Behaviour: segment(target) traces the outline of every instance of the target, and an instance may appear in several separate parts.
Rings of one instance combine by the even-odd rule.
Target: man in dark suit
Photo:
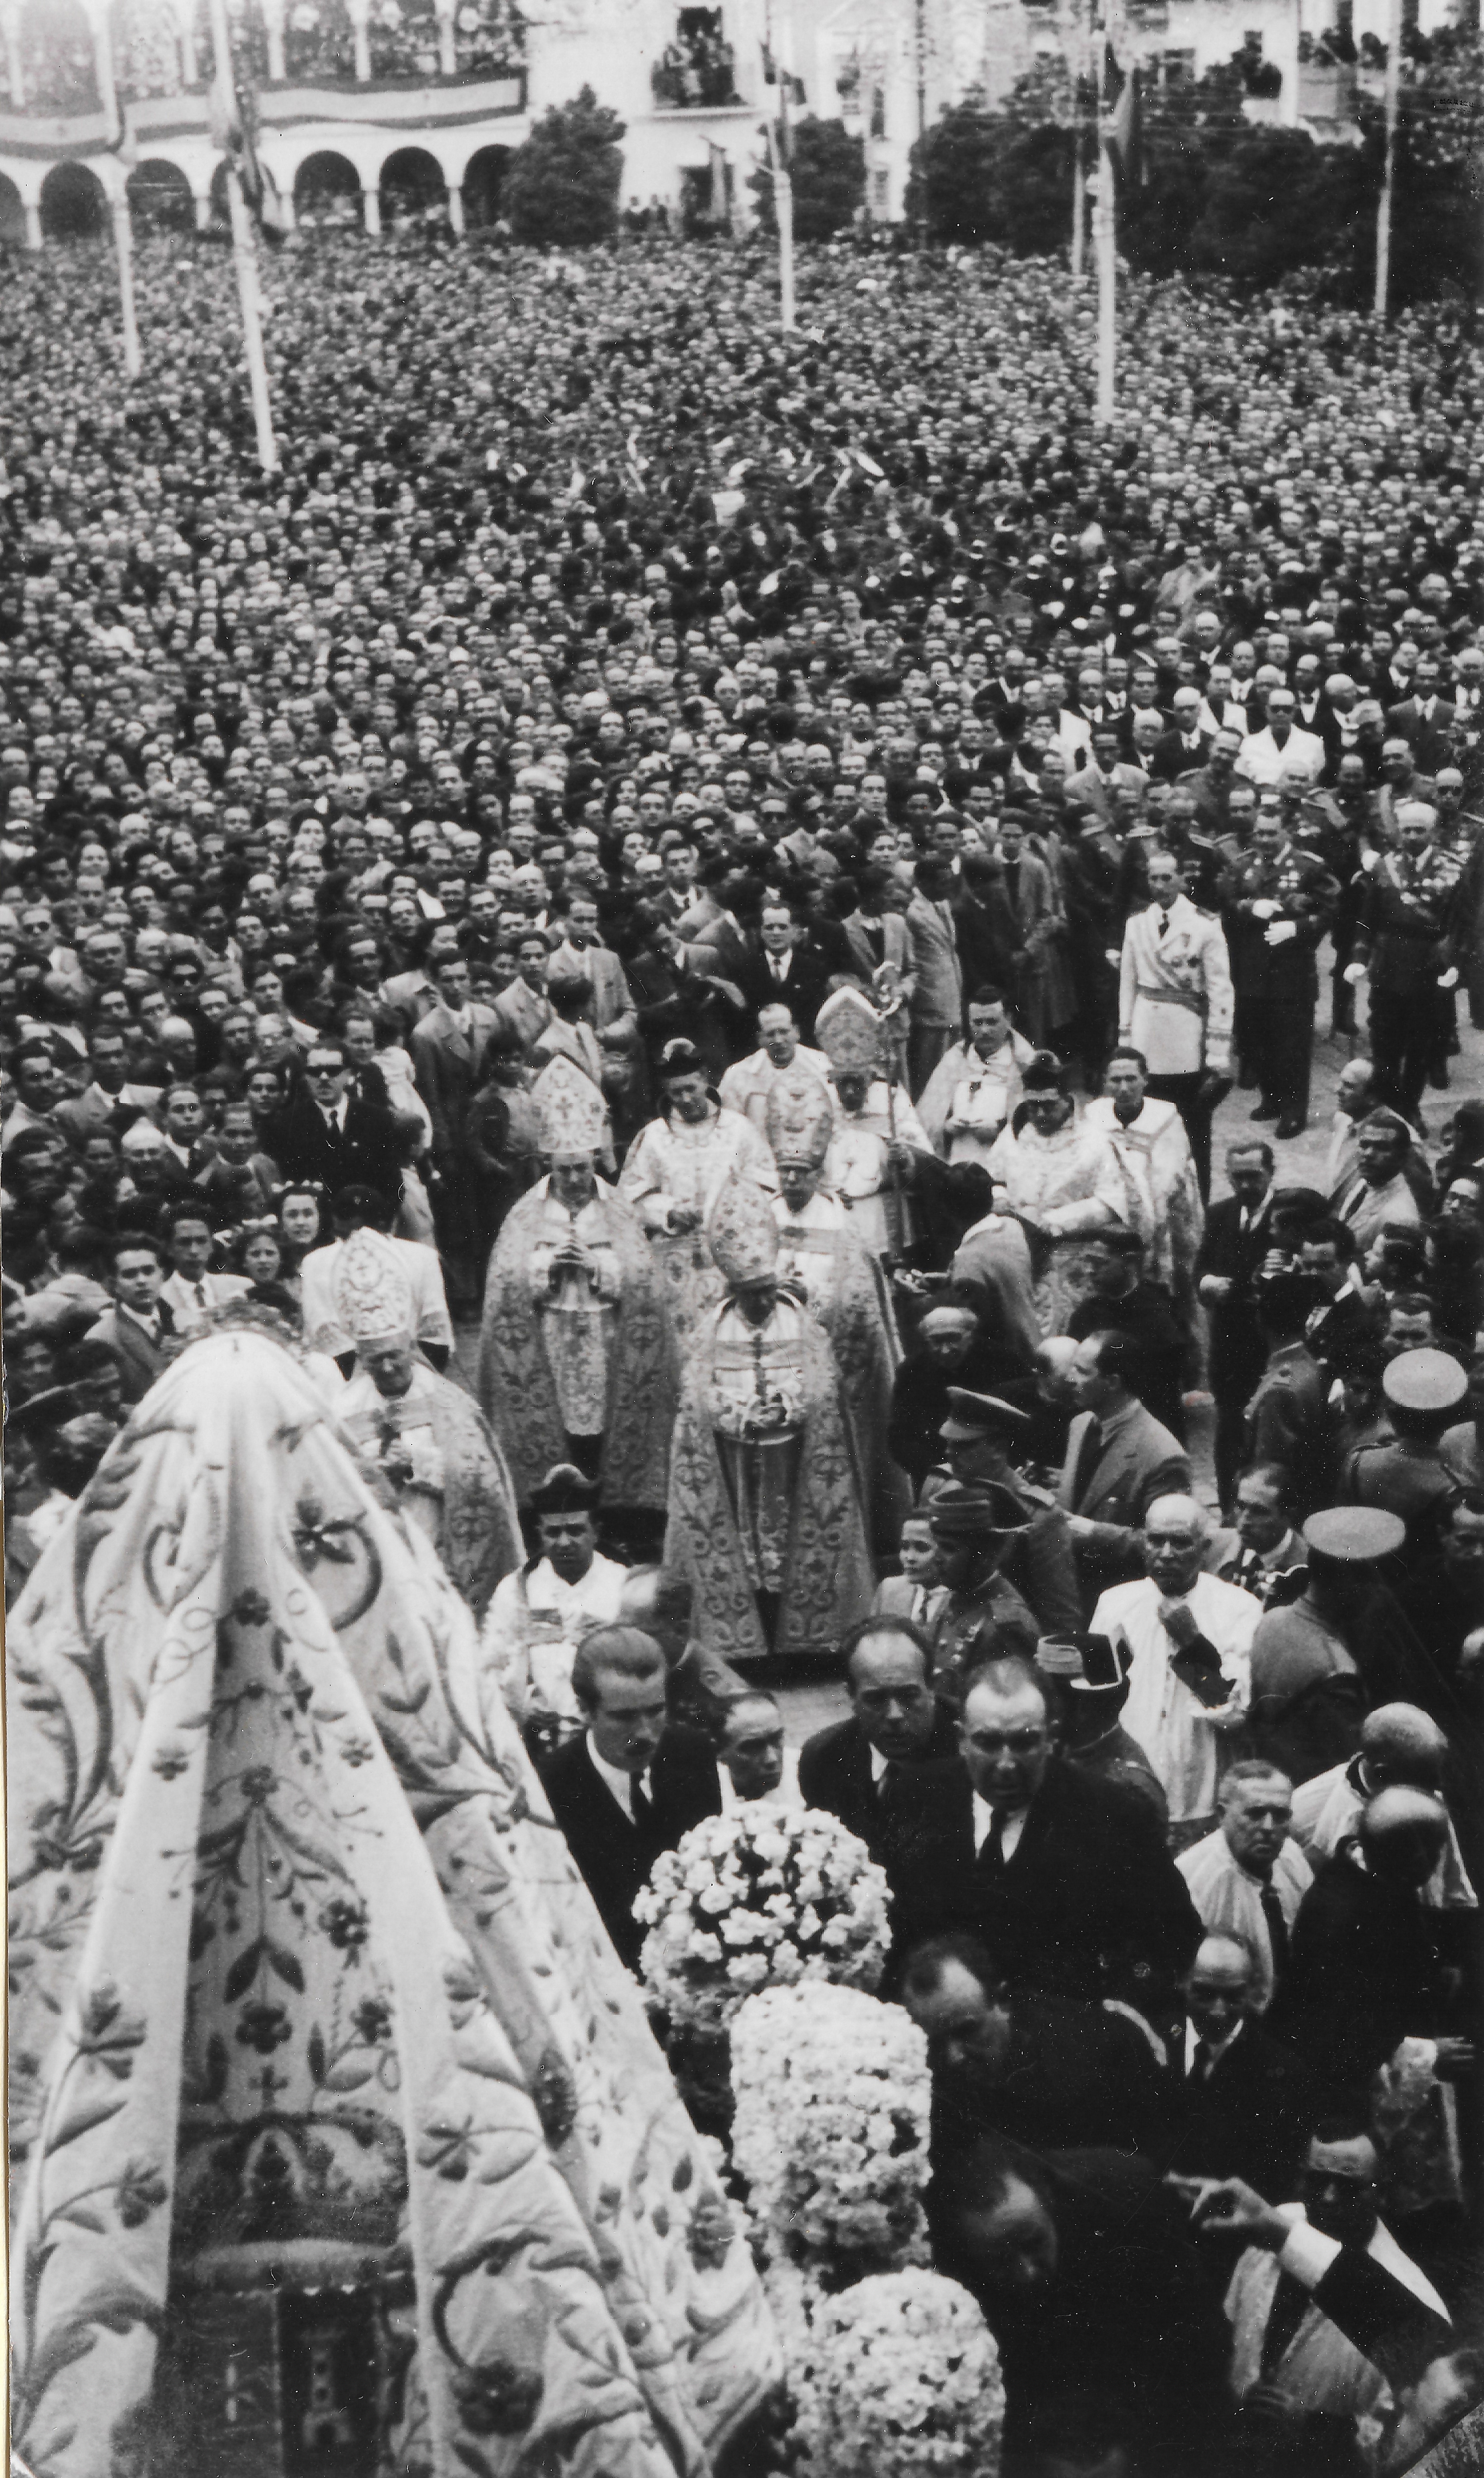
[[[1191,1492],[1191,1464],[1178,1440],[1146,1410],[1136,1390],[1144,1375],[1141,1347],[1135,1336],[1114,1329],[1093,1331],[1078,1343],[1070,1376],[1079,1408],[1071,1424],[1058,1495],[1077,1550],[1079,1575],[1089,1612],[1101,1591],[1113,1582],[1135,1579],[1144,1572],[1140,1538],[1147,1507],[1159,1496]]]
[[[432,1151],[437,1179],[434,1203],[451,1306],[477,1305],[481,1291],[479,1177],[465,1139],[470,1106],[481,1082],[490,1039],[500,1020],[494,1010],[471,1000],[469,966],[461,952],[441,953],[436,966],[439,999],[415,1027],[411,1044],[415,1082],[432,1123]]]
[[[85,1340],[104,1344],[113,1355],[120,1371],[120,1399],[126,1406],[140,1402],[169,1362],[163,1345],[175,1334],[171,1312],[160,1296],[165,1271],[161,1248],[153,1237],[139,1231],[120,1235],[112,1245],[112,1286],[115,1303],[89,1328]]]
[[[1453,754],[1452,733],[1457,710],[1441,693],[1442,674],[1435,657],[1422,656],[1418,660],[1411,695],[1390,706],[1385,717],[1388,736],[1403,736],[1410,744],[1418,769],[1425,774],[1435,774],[1439,766],[1449,764]]]
[[[1256,1979],[1255,1957],[1245,1942],[1225,1930],[1204,1935],[1184,1983],[1185,2015],[1170,2060],[1175,2129],[1166,2159],[1170,2169],[1195,2176],[1241,2179],[1264,2194],[1286,2196],[1293,2191],[1315,2113],[1317,2100],[1300,2058],[1262,2028],[1250,2010]]]
[[[804,932],[789,904],[779,901],[766,902],[760,916],[757,951],[749,953],[737,974],[737,985],[751,1011],[772,1002],[790,1005],[802,1041],[809,1047],[814,1043],[814,1017],[825,994],[829,966],[821,951],[806,944]]]
[[[861,1622],[843,1640],[845,1687],[851,1706],[851,1718],[816,1732],[799,1753],[798,1779],[804,1803],[836,1814],[883,1865],[889,1862],[893,1841],[893,1817],[909,1775],[926,1783],[946,1768],[958,1773],[955,1715],[933,1692],[931,1645],[925,1631],[906,1619],[878,1615]]]
[[[1150,769],[1155,779],[1171,783],[1187,775],[1198,772],[1205,766],[1215,736],[1200,726],[1201,693],[1194,687],[1181,687],[1173,695],[1173,726],[1156,742]]]
[[[1168,2147],[1171,2098],[1149,2037],[1125,2016],[1090,2005],[1009,1989],[988,1949],[972,1935],[952,1934],[923,1942],[907,1958],[900,2002],[927,2036],[933,2077],[933,2141],[938,2162],[988,2130],[1037,2150],[1072,2145],[1103,2145],[1160,2158]]]
[[[1289,1973],[1269,2015],[1274,2032],[1292,2043],[1332,2098],[1366,2088],[1371,2076],[1404,2036],[1435,2036],[1444,2027],[1445,1991],[1438,1953],[1436,1914],[1420,1898],[1447,1843],[1446,1810],[1432,1793],[1402,1785],[1380,1790],[1361,1813],[1359,1835],[1362,1867],[1348,1854],[1332,1857],[1317,1871],[1292,1931]],[[1447,2071],[1456,2041],[1439,2040],[1439,2069]]]
[[[1268,1350],[1257,1315],[1254,1280],[1271,1241],[1272,1150],[1264,1140],[1229,1146],[1224,1162],[1233,1193],[1207,1206],[1204,1231],[1194,1268],[1197,1293],[1210,1317],[1209,1379],[1217,1409],[1214,1459],[1219,1497],[1223,1513],[1229,1514],[1242,1457],[1245,1409],[1267,1365]]]
[[[1156,2025],[1174,2014],[1177,1986],[1199,1942],[1199,1921],[1150,1803],[1069,1763],[1057,1749],[1048,1687],[1027,1661],[1011,1655],[987,1662],[968,1681],[958,1735],[963,1765],[906,1787],[895,1869],[899,1887],[893,1920],[903,1942],[965,1925],[981,1935],[1011,1986],[1094,2003],[1110,1995],[1131,2003]]]
[[[1158,2164],[1119,2150],[1078,2146],[1037,2153],[985,2134],[954,2158],[952,2176],[936,2181],[930,2199],[935,2263],[977,2297],[999,2345],[1007,2390],[1006,2459],[1016,2469],[1137,2469],[1145,2478],[1227,2469],[1226,2326],[1191,2238],[1186,2199],[1162,2182]],[[1069,2434],[1066,2425],[1069,2405],[1081,2415]],[[1044,2449],[1065,2435],[1070,2450]]]
[[[667,1670],[661,1644],[636,1628],[619,1625],[591,1629],[577,1650],[571,1685],[588,1726],[583,1734],[566,1741],[540,1768],[555,1818],[619,1957],[631,1970],[637,1968],[644,1933],[633,1917],[633,1902],[661,1852],[673,1848],[692,1826],[722,1809],[721,1792],[715,1757],[696,1737],[667,1729]]]
[[[349,1064],[338,1038],[316,1039],[308,1056],[305,1086],[271,1118],[264,1131],[265,1146],[287,1181],[316,1180],[332,1191],[350,1185],[366,1185],[395,1200],[402,1191],[398,1143],[393,1116],[349,1095]]]

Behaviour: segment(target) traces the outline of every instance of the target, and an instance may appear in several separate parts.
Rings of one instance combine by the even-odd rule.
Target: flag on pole
[[[1141,186],[1144,180],[1141,83],[1138,65],[1122,69],[1111,44],[1104,44],[1102,139],[1114,164],[1121,189]]]
[[[256,139],[256,101],[250,91],[240,91],[229,42],[225,56],[217,58],[209,107],[211,139],[237,170],[241,195],[261,232],[270,240],[281,240],[287,227],[278,189],[258,157]]]
[[[765,40],[762,46],[763,73],[764,83],[768,86],[781,85],[788,101],[797,108],[803,108],[807,101],[806,89],[802,80],[788,70],[780,67],[768,43]]]
[[[708,137],[706,141],[708,149],[710,180],[709,213],[713,220],[719,225],[727,221],[729,205],[727,179],[727,159],[724,149]]]

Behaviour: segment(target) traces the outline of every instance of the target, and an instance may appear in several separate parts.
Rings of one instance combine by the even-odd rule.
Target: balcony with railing
[[[720,9],[684,8],[678,11],[674,35],[651,68],[651,88],[657,113],[705,112],[743,108],[744,100],[737,86],[734,51],[724,33]]]
[[[321,90],[333,95],[371,87],[386,92],[445,90],[449,114],[483,108],[468,89],[492,84],[510,88],[492,109],[524,109],[524,25],[514,0],[233,0],[228,18],[239,85],[261,95],[265,112],[283,91]],[[204,112],[212,76],[213,49],[207,0],[114,0],[106,8],[87,14],[78,0],[0,0],[0,115],[37,117],[55,135],[101,114],[109,74],[120,103],[141,108],[189,98]]]

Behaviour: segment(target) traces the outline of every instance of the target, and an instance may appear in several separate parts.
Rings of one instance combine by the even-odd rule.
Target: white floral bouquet
[[[921,2198],[929,2177],[930,2082],[925,2036],[902,2010],[849,1987],[809,1984],[766,1991],[744,2004],[732,2027],[734,2160],[772,2250],[837,2274],[897,2267],[927,2259]]]
[[[931,2270],[911,2268],[866,2278],[837,2293],[824,2293],[803,2277],[769,2291],[789,2360],[798,2463],[813,2478],[995,2478],[1000,2466],[1004,2393],[997,2346],[974,2299],[960,2285]]]
[[[757,1801],[728,1816],[706,1819],[684,1835],[674,1851],[661,1854],[634,1905],[634,1917],[648,1930],[641,1963],[646,1986],[675,2023],[692,2028],[724,2029],[747,1998],[764,1989],[817,1981],[868,1989],[878,1982],[887,1950],[889,1895],[885,1877],[862,1842],[832,1815],[819,1809],[786,1810]]]

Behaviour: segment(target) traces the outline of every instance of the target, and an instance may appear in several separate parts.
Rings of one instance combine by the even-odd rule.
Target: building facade
[[[885,221],[902,215],[914,142],[946,107],[975,93],[994,106],[1041,55],[1060,53],[1073,69],[1091,56],[1087,0],[722,0],[699,8],[666,0],[546,0],[548,13],[522,23],[506,0],[236,0],[233,40],[256,98],[259,152],[284,226],[335,201],[375,234],[389,210],[440,208],[456,232],[497,215],[502,166],[541,114],[589,85],[625,122],[623,205],[740,227],[751,215],[750,173],[767,159],[763,125],[779,112],[779,78],[788,79],[789,109],[843,121],[866,148],[868,214]],[[170,206],[204,228],[224,210],[210,108],[210,41],[202,0],[0,0],[0,238],[36,247],[87,206]],[[1343,137],[1353,114],[1354,74],[1307,58],[1342,13],[1357,45],[1387,35],[1391,0],[1128,0],[1128,41],[1155,82],[1201,75],[1245,46],[1276,90],[1249,101],[1249,116]],[[1419,0],[1421,31],[1451,21],[1460,0]]]

